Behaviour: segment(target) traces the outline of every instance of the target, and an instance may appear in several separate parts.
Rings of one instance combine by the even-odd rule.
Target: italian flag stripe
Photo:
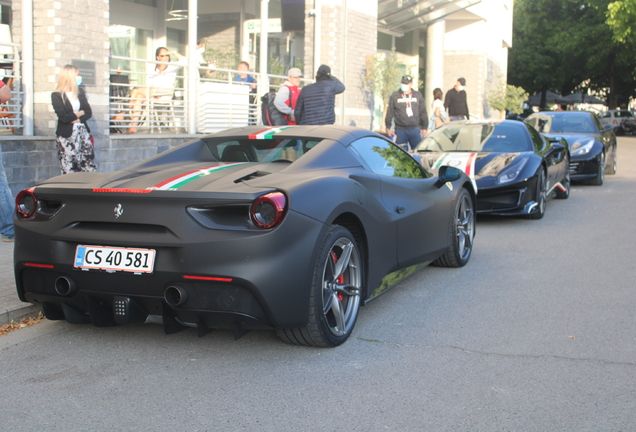
[[[243,165],[247,163],[220,164],[207,167],[200,169],[187,172],[166,180],[148,189],[161,190],[175,190],[193,181],[217,171],[219,171],[234,166]]]
[[[290,128],[290,126],[284,126],[286,127],[271,128],[265,129],[254,134],[249,135],[248,138],[251,139],[272,139],[275,134]]]
[[[470,177],[472,178],[473,177],[474,163],[477,153],[471,153],[467,160],[465,173]]]
[[[440,167],[444,165],[444,161],[446,160],[449,155],[448,153],[445,153],[438,159],[433,168],[435,169],[439,169]]]

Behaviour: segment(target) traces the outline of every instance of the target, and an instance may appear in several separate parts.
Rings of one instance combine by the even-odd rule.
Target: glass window
[[[157,1],[155,0],[124,0],[133,3],[134,3],[147,6],[156,7],[157,5]]]
[[[532,147],[521,123],[503,123],[499,124],[483,123],[473,124],[451,123],[446,126],[435,130],[424,138],[417,148],[418,152],[430,151],[439,152],[511,152],[532,151]]]
[[[301,139],[248,139],[228,140],[224,138],[204,140],[214,159],[218,161],[227,162],[293,162],[301,157],[318,144],[321,140]]]
[[[386,176],[406,178],[426,178],[425,173],[420,164],[409,155],[397,146],[379,138],[373,137],[367,137],[358,140],[352,143],[351,147],[370,170],[378,174]]]
[[[112,25],[108,27],[110,47],[112,56],[116,56],[136,58],[147,60],[155,60],[151,47],[153,36],[153,31],[120,25]],[[145,76],[147,69],[146,63],[111,58],[110,61],[111,74],[115,72],[120,75],[129,76],[129,84],[140,85],[145,85]]]
[[[545,144],[544,138],[537,132],[535,128],[531,126],[526,124],[527,127],[534,145],[536,151],[540,151],[544,148]]]

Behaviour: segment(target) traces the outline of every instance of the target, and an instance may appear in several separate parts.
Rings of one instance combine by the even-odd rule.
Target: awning
[[[401,37],[406,33],[419,27],[425,26],[439,19],[477,4],[482,0],[379,0],[378,5],[378,31]]]

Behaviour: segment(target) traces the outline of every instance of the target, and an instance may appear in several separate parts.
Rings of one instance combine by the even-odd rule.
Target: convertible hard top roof
[[[224,130],[207,136],[216,138],[244,136],[265,134],[269,132],[275,132],[275,138],[313,138],[330,139],[336,141],[352,141],[361,137],[370,135],[379,136],[375,133],[366,129],[351,126],[329,125],[322,126],[308,125],[282,126],[268,126],[258,125],[256,126],[249,126]]]

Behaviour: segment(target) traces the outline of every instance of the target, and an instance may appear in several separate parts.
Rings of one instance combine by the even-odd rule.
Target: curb
[[[10,324],[13,321],[17,322],[21,319],[31,317],[37,317],[42,310],[41,305],[36,305],[29,303],[24,303],[24,304],[8,309],[0,309],[0,325]]]

